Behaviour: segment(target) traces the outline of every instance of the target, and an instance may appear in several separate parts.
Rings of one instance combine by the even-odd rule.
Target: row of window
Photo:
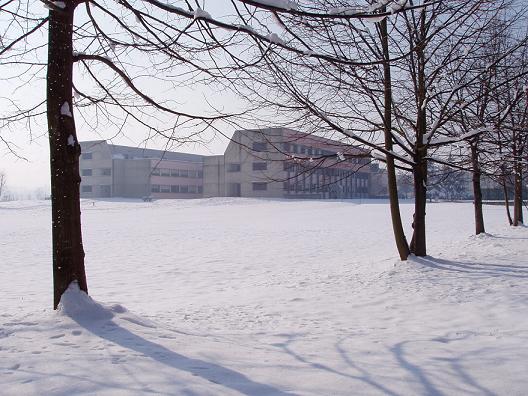
[[[175,177],[196,178],[203,178],[203,171],[194,170],[180,169],[157,168],[153,169],[151,174],[155,176],[168,176]]]
[[[111,176],[111,168],[103,168],[99,169],[82,169],[81,172],[81,176]]]
[[[93,159],[93,156],[91,152],[86,152],[88,153],[82,153],[81,155],[81,159],[84,160],[89,160]]]
[[[252,165],[252,170],[255,171],[264,171],[268,169],[267,163],[265,162],[253,162]],[[233,173],[234,172],[240,172],[241,170],[241,164],[239,163],[228,163],[227,166],[227,172]]]
[[[81,188],[81,192],[84,193],[90,193],[94,192],[94,187],[96,186],[88,185],[82,185]],[[109,185],[101,185],[99,187],[102,193],[105,193],[110,194],[111,190],[111,186]]]
[[[194,185],[159,185],[155,184],[151,186],[151,192],[158,193],[189,193],[194,194],[198,193],[199,194],[203,193],[203,187]]]

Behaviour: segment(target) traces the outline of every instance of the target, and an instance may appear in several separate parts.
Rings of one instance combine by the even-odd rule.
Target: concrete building
[[[114,145],[108,144],[105,140],[97,141],[80,142],[82,154],[80,160],[81,185],[80,189],[81,198],[95,198],[116,197],[139,198],[145,197],[160,198],[198,198],[202,196],[203,190],[203,157],[198,155]]]
[[[233,197],[302,198],[327,199],[379,197],[387,196],[385,173],[378,168],[377,164],[371,164],[366,151],[352,146],[344,146],[339,142],[285,128],[266,128],[268,129],[236,131],[224,155],[204,156],[112,145],[103,141],[81,142],[82,153],[80,163],[81,181],[81,198],[110,197],[194,198],[226,196]]]

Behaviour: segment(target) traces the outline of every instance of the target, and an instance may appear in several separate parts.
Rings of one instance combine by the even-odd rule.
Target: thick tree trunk
[[[484,220],[483,215],[482,199],[481,180],[481,173],[480,168],[478,151],[476,143],[471,145],[471,155],[473,171],[472,178],[474,201],[475,227],[476,236],[477,235],[485,232]]]
[[[84,253],[81,233],[79,184],[80,186],[79,165],[80,146],[77,140],[72,108],[73,47],[72,41],[73,19],[75,5],[73,1],[66,1],[66,8],[50,11],[49,30],[47,84],[47,113],[50,149],[52,209],[53,278],[54,286],[54,309],[56,309],[63,293],[72,282],[76,281],[81,289],[87,292],[87,285],[84,266]]]
[[[388,190],[393,231],[396,245],[401,260],[404,261],[408,258],[410,251],[403,228],[399,204],[395,163],[393,156],[386,155],[386,163],[388,182]],[[391,132],[392,122],[392,111],[391,107],[392,101],[392,86],[390,65],[388,61],[389,57],[387,23],[386,19],[380,22],[381,41],[385,63],[384,64],[384,130],[385,148],[389,151],[393,151],[393,145]]]
[[[514,168],[514,205],[513,226],[518,226],[523,224],[523,205],[522,182],[522,165],[519,161],[515,161]]]

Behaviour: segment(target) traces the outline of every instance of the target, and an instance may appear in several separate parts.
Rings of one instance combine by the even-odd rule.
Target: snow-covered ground
[[[429,257],[399,263],[393,245],[387,204],[366,202],[278,201],[235,199],[171,200],[148,203],[129,201],[82,201],[87,274],[92,300],[72,288],[64,298],[61,312],[50,310],[52,302],[49,201],[0,203],[0,394],[5,395],[294,395],[528,395],[528,229],[507,227],[502,206],[485,207],[488,235],[474,237],[471,204],[441,203],[428,205]],[[411,219],[412,205],[402,204],[404,219]]]

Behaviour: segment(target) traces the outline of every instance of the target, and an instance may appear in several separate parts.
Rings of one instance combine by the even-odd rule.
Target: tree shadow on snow
[[[188,373],[224,387],[237,391],[244,395],[259,396],[275,395],[280,396],[293,395],[293,393],[285,392],[272,386],[254,381],[241,373],[218,364],[184,356],[169,349],[146,339],[120,326],[112,320],[93,320],[89,318],[84,318],[80,315],[69,315],[71,319],[90,332],[99,337],[129,350],[137,352],[149,358],[165,365]]]
[[[440,396],[456,394],[474,393],[487,396],[492,396],[496,394],[478,382],[464,367],[464,361],[469,358],[476,362],[480,361],[483,350],[472,351],[446,357],[442,357],[440,352],[435,353],[435,345],[443,345],[457,341],[463,341],[475,335],[471,333],[455,334],[424,340],[401,341],[387,348],[387,354],[383,348],[378,352],[387,356],[383,358],[384,365],[370,361],[372,355],[365,356],[363,352],[347,350],[344,344],[349,337],[343,338],[334,345],[341,359],[350,369],[336,369],[330,365],[317,362],[315,357],[304,356],[299,352],[295,351],[294,344],[298,340],[295,334],[285,334],[286,340],[272,345],[278,347],[297,361],[313,369],[326,372],[352,380],[350,390],[354,389],[354,383],[363,385],[377,393],[393,396],[403,396],[409,394],[409,386],[418,394],[422,394],[430,396]],[[429,356],[423,354],[424,342],[433,348]],[[386,373],[393,373],[395,378],[390,378]],[[357,359],[352,358],[355,352]]]
[[[465,262],[450,260],[448,260],[428,256],[424,257],[412,257],[412,261],[427,267],[435,269],[483,276],[513,278],[519,278],[524,279],[528,278],[528,267],[524,266],[505,264],[484,263],[472,262]]]

